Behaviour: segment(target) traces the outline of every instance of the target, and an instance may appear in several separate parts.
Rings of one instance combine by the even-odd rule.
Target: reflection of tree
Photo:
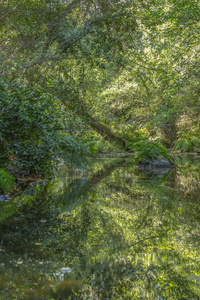
[[[199,170],[200,162],[199,156],[193,155],[187,155],[181,154],[183,155],[175,155],[175,159],[177,164],[177,171],[173,181],[175,190],[182,194],[183,198],[184,197],[189,194],[190,199],[194,201],[195,202],[199,197],[200,189],[199,184],[200,178],[200,174]]]
[[[77,179],[55,197],[50,195],[44,201],[43,212],[36,208],[32,207],[27,214],[24,210],[23,224],[19,225],[19,221],[13,221],[4,226],[12,228],[18,224],[19,228],[17,238],[13,240],[21,239],[19,245],[23,242],[24,252],[14,253],[12,241],[6,245],[6,251],[9,255],[9,261],[13,261],[20,257],[23,262],[27,256],[33,260],[22,263],[21,270],[25,275],[24,280],[29,288],[34,281],[40,282],[40,287],[52,285],[55,289],[45,289],[46,293],[56,299],[99,299],[103,300],[108,299],[153,299],[199,299],[199,284],[191,281],[192,275],[198,272],[200,266],[199,245],[195,224],[199,225],[199,213],[189,201],[188,197],[180,197],[159,178],[157,187],[155,180],[143,178],[136,176],[134,167],[125,165],[123,160],[117,160],[89,178]],[[73,272],[65,278],[65,282],[61,285],[51,281],[62,266],[69,266]],[[69,283],[73,280],[83,282],[77,291],[72,285],[69,290]],[[17,281],[17,277],[7,273],[7,278]],[[32,271],[34,267],[37,275],[33,278]],[[42,267],[38,265],[39,260],[45,263]],[[46,205],[51,205],[53,209],[45,209]],[[46,219],[47,223],[41,223],[41,219]],[[40,299],[49,299],[47,295]],[[11,237],[15,237],[16,229]],[[42,244],[36,246],[36,242]],[[47,273],[51,273],[48,279]]]
[[[114,159],[114,160],[106,165],[101,169],[97,172],[93,174],[89,177],[85,176],[79,179],[74,180],[63,192],[58,198],[59,204],[61,203],[66,204],[65,208],[62,209],[65,210],[69,211],[75,209],[87,199],[91,189],[94,187],[107,177],[117,168],[121,166],[125,163],[125,159]]]
[[[102,256],[107,257],[111,256],[114,262],[110,262],[108,265],[112,264],[112,274],[105,276],[105,281],[113,282],[113,288],[117,286],[117,281],[121,282],[122,286],[126,285],[126,277],[120,280],[114,270],[122,252],[126,258],[134,266],[136,256],[140,253],[140,262],[141,262],[138,281],[142,280],[143,286],[135,282],[129,282],[129,288],[138,290],[138,294],[143,294],[142,290],[150,295],[148,299],[154,299],[158,296],[163,297],[174,295],[172,299],[197,299],[200,293],[194,289],[187,275],[194,271],[190,266],[191,258],[196,270],[198,269],[199,263],[194,257],[192,259],[187,250],[184,254],[184,248],[187,247],[182,230],[188,223],[188,219],[192,219],[194,211],[186,211],[187,207],[187,201],[180,201],[180,199],[175,199],[172,192],[164,193],[168,188],[159,187],[153,192],[149,188],[145,191],[145,186],[137,183],[134,177],[130,181],[130,172],[126,175],[123,169],[120,175],[120,169],[112,174],[105,186],[106,192],[101,192],[105,198],[106,193],[108,198],[101,202],[101,218],[102,223],[97,223],[102,232],[102,237],[97,238],[98,242],[94,240],[93,250],[96,249],[95,253],[102,252]],[[116,299],[120,296],[114,295],[116,291],[109,288],[108,299]],[[148,256],[152,252],[154,252],[154,258],[148,261]],[[126,271],[134,273],[133,270],[129,270],[128,265],[125,265]],[[99,256],[100,263],[103,271],[104,264]],[[125,176],[123,183],[121,182],[122,174]],[[97,232],[97,226],[94,226],[93,232]],[[184,210],[184,217],[180,209],[180,208]],[[94,288],[100,284],[94,283]],[[120,245],[116,246],[117,239]],[[119,234],[116,240],[116,233]],[[162,278],[161,282],[158,278]],[[94,271],[96,264],[93,268]]]

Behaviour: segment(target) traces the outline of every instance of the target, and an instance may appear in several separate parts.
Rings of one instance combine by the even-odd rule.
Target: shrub
[[[176,151],[185,152],[200,152],[200,143],[199,134],[199,130],[194,130],[189,133],[188,133],[184,131],[179,131],[178,134],[178,139],[173,143],[175,152]]]
[[[33,174],[33,173],[42,175],[51,174],[56,163],[58,163],[61,152],[72,161],[73,156],[76,151],[76,158],[81,153],[80,148],[80,144],[73,139],[66,136],[65,141],[66,144],[64,148],[60,145],[64,143],[63,135],[59,139],[59,132],[62,132],[63,128],[63,121],[64,115],[59,103],[58,100],[42,92],[35,88],[23,86],[13,81],[11,86],[9,86],[2,82],[0,82],[0,141],[1,151],[0,158],[9,161],[9,165],[13,168]]]
[[[164,157],[170,159],[170,157],[167,152],[167,149],[164,147],[154,142],[147,140],[142,140],[135,143],[130,144],[129,142],[127,145],[134,153],[134,155],[136,162],[140,161],[141,162],[146,162],[155,159]]]
[[[6,192],[8,192],[12,190],[14,186],[14,177],[3,169],[1,167],[0,172],[0,188]]]

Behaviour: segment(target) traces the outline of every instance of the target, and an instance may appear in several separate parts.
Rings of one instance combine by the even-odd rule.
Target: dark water
[[[44,187],[37,186],[37,190],[34,196],[22,195],[8,201],[0,201],[0,299],[61,299],[101,300],[156,299],[200,299],[200,158],[192,156],[176,157],[177,168],[168,172],[164,170],[144,171],[137,170],[129,159],[113,159],[97,161],[92,174],[74,171],[63,168],[58,173],[57,178]]]

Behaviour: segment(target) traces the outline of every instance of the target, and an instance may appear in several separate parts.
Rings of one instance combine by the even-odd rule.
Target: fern
[[[176,142],[175,147],[175,151],[179,151],[180,150],[182,152],[186,152],[191,150],[191,146],[192,144],[189,139],[180,139]]]
[[[15,182],[14,181],[14,177],[3,169],[1,167],[0,172],[0,188],[6,192],[8,192],[12,190],[14,186]]]
[[[188,133],[187,133],[184,131],[179,131],[177,134],[179,138],[188,138]]]
[[[179,151],[181,148],[182,150],[183,140],[177,140],[175,144],[175,151]]]
[[[142,140],[135,143],[129,143],[127,144],[130,149],[134,152],[134,154],[136,161],[139,161],[144,162],[149,160],[156,159],[160,157],[164,157],[170,159],[170,157],[167,152],[167,149],[164,147],[154,142],[146,140]]]
[[[191,136],[190,139],[192,143],[196,148],[200,148],[200,140],[195,136]]]
[[[185,139],[183,140],[182,151],[184,152],[191,151],[191,148],[192,144],[190,140],[189,139]]]
[[[184,139],[182,134],[180,139],[176,140],[174,144],[175,146],[174,150],[177,151],[186,152],[193,151],[198,152],[200,148],[200,141],[197,136],[193,135],[191,136],[187,136],[186,138],[186,134]]]
[[[143,132],[139,130],[135,130],[132,134],[131,132],[131,135],[127,135],[125,134],[124,133],[123,138],[124,136],[127,141],[127,146],[142,140],[146,140],[147,142],[148,138]]]

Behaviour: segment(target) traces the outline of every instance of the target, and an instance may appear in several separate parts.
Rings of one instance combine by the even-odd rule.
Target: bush
[[[73,139],[66,136],[65,139],[66,147],[62,151],[63,136],[59,139],[59,133],[63,128],[62,122],[64,117],[60,105],[56,99],[45,94],[35,88],[27,87],[14,82],[9,86],[2,82],[0,82],[0,144],[1,150],[0,159],[6,160],[9,162],[9,166],[18,170],[33,174],[33,173],[43,175],[51,174],[56,163],[58,163],[61,152],[68,152],[68,159],[72,160],[73,154],[77,149],[77,153],[76,157],[81,153],[79,144]]]
[[[178,132],[178,136],[179,138],[173,143],[175,152],[176,151],[185,152],[200,152],[200,143],[199,132],[199,128],[198,130],[194,130],[189,133],[188,133],[184,131],[180,131]]]
[[[14,186],[14,177],[3,169],[1,167],[0,172],[0,188],[6,192],[8,192],[12,190]]]
[[[147,162],[158,158],[162,158],[164,157],[170,159],[170,157],[167,152],[167,149],[164,147],[154,142],[146,140],[142,140],[135,143],[130,144],[129,142],[128,146],[134,153],[134,155],[136,162]]]

